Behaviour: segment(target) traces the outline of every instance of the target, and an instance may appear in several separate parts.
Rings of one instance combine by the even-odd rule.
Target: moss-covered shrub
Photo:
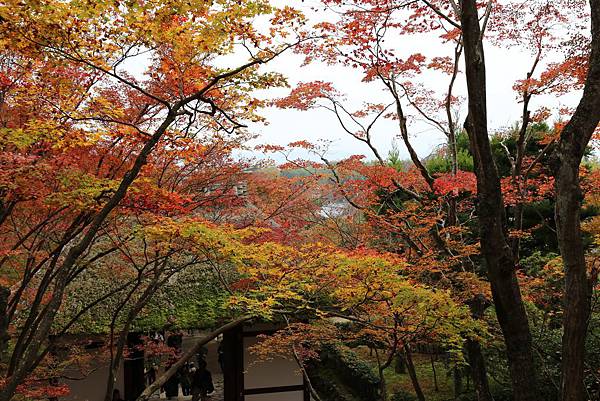
[[[400,391],[395,393],[391,396],[390,401],[417,401],[417,397],[411,393],[404,391],[400,390]]]
[[[320,360],[312,364],[311,370],[317,376],[326,372],[335,376],[334,381],[340,384],[358,400],[372,400],[379,399],[380,395],[380,381],[379,377],[373,370],[370,365],[361,359],[351,350],[335,346],[325,346],[320,353]],[[319,389],[324,393],[332,389]],[[331,399],[327,395],[325,399]]]

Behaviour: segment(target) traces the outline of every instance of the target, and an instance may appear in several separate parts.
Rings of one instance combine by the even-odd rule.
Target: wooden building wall
[[[224,375],[225,391],[225,401],[310,401],[310,396],[302,375],[297,364],[294,360],[279,357],[269,361],[258,362],[248,349],[259,341],[257,336],[263,334],[272,334],[275,330],[273,325],[258,325],[239,327],[225,334],[223,347],[225,351],[225,371]]]

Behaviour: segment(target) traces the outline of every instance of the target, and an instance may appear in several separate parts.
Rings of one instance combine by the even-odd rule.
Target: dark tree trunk
[[[0,286],[0,361],[3,361],[5,352],[7,350],[9,337],[8,332],[8,315],[7,311],[8,307],[8,300],[10,296],[10,289],[4,286]]]
[[[387,366],[381,363],[381,359],[377,348],[371,348],[370,351],[375,353],[377,362],[379,380],[380,393],[378,398],[382,401],[387,401],[387,391],[385,378],[384,371]],[[391,361],[393,357],[389,359]]]
[[[407,368],[415,393],[419,401],[425,401],[425,397],[420,385],[414,364],[412,358],[411,349],[410,351],[410,346],[406,345],[404,347],[404,351]]]
[[[561,401],[582,401],[587,399],[584,384],[585,342],[590,314],[592,290],[597,274],[588,275],[586,266],[585,253],[580,226],[580,212],[582,196],[579,180],[579,167],[587,145],[600,120],[600,0],[590,0],[592,43],[588,74],[582,98],[573,116],[561,133],[555,156],[556,201],[555,212],[558,240],[565,270],[565,286],[562,357]]]
[[[466,345],[471,374],[477,399],[477,401],[494,401],[490,391],[485,364],[480,343],[474,340],[468,339]]]
[[[562,352],[562,367],[561,396],[563,401],[579,401],[588,400],[585,396],[584,377],[585,342],[590,314],[592,290],[592,279],[588,277],[581,233],[579,225],[581,200],[582,196],[578,176],[579,164],[569,152],[560,145],[558,157],[562,160],[556,179],[556,221],[559,245],[565,270],[565,283]]]
[[[453,374],[454,394],[454,399],[457,400],[462,392],[463,392],[462,377],[462,373],[459,368],[455,366],[453,370]]]
[[[387,386],[384,374],[384,369],[380,368],[378,369],[378,373],[380,381],[380,399],[383,401],[387,401]]]
[[[398,353],[396,356],[395,361],[395,372],[399,374],[405,374],[406,372],[406,364],[404,356],[402,354]]]
[[[434,388],[436,392],[439,391],[438,383],[437,378],[437,374],[435,366],[435,361],[434,354],[431,354],[430,356],[430,360],[433,374],[434,384]]]
[[[113,328],[119,316],[121,310],[129,301],[131,296],[138,287],[138,286],[133,287],[126,298],[118,309],[116,310],[111,323],[110,362],[104,401],[111,401],[114,388],[121,364],[124,359],[124,352],[130,338],[130,331],[131,326],[141,311],[149,302],[154,294],[171,275],[161,279],[161,274],[164,270],[168,262],[168,258],[165,258],[162,263],[162,267],[154,267],[159,270],[154,272],[153,280],[147,287],[136,302],[128,312],[114,349],[113,348]]]
[[[140,348],[143,344],[143,340],[140,333],[129,333],[127,337],[127,349],[129,350],[129,354],[123,360],[123,370],[125,386],[124,385],[123,398],[126,400],[134,400],[142,393],[145,388],[144,361],[144,350]]]
[[[505,212],[498,173],[493,158],[489,141],[487,124],[486,79],[484,53],[476,0],[462,0],[461,21],[463,36],[468,94],[468,114],[465,127],[469,136],[477,180],[478,196],[477,212],[479,221],[481,249],[485,259],[497,316],[505,340],[515,401],[539,401],[528,320],[518,284],[513,254],[507,238]]]
[[[493,397],[490,391],[485,360],[483,356],[481,345],[479,342],[471,339],[467,339],[466,344],[467,355],[476,395],[478,401],[493,401]],[[473,318],[478,320],[482,318],[486,309],[490,304],[482,294],[473,298],[468,304]]]

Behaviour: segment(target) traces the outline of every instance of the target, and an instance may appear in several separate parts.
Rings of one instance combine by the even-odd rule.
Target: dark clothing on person
[[[191,364],[187,361],[182,368],[178,372],[182,389],[183,396],[187,396],[191,395],[192,385],[192,377],[193,373],[191,371]]]
[[[181,333],[173,333],[167,337],[167,346],[174,348],[179,352],[182,348],[183,336]]]
[[[163,387],[165,391],[167,398],[178,397],[179,381],[179,375],[175,374],[168,379],[165,383]],[[175,360],[171,360],[166,367],[167,371],[175,362]]]
[[[206,359],[206,357],[208,353],[208,349],[206,346],[202,346],[199,351],[196,355],[197,362],[199,366],[205,365]]]
[[[224,373],[224,363],[225,365],[224,357],[224,353],[223,342],[220,342],[218,348],[217,347],[218,362],[222,373]]]
[[[195,371],[192,378],[192,401],[206,400],[208,394],[214,392],[214,386],[212,381],[212,377],[210,372],[204,368],[201,368]]]
[[[153,366],[150,366],[146,373],[146,380],[147,386],[151,385],[152,384],[156,381],[156,376],[157,368],[155,365],[151,365]]]
[[[179,380],[177,376],[178,375],[173,375],[172,377],[168,379],[164,385],[165,392],[167,398],[178,397]]]

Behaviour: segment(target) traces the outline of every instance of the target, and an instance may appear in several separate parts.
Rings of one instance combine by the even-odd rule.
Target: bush
[[[394,393],[390,399],[390,401],[416,401],[417,397],[411,393],[401,390],[398,392]]]
[[[324,401],[356,401],[353,397],[343,390],[336,381],[335,372],[321,366],[318,367],[313,365],[309,367],[308,371],[312,384],[319,394],[319,397]]]
[[[336,374],[341,382],[362,399],[366,400],[370,400],[379,398],[380,384],[379,376],[375,373],[369,364],[359,358],[353,351],[333,346],[328,346],[323,349],[321,355],[321,363],[333,370]]]
[[[512,393],[510,389],[500,388],[493,388],[489,391],[491,391],[494,401],[513,401]],[[471,393],[469,394],[463,394],[458,397],[457,401],[477,401],[477,396]]]

